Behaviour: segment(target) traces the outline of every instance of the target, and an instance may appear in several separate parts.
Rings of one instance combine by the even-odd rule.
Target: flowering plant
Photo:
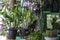
[[[29,11],[24,11],[22,14],[22,8],[19,6],[16,7],[16,8],[11,11],[5,12],[7,11],[2,12],[2,15],[6,18],[4,20],[7,27],[22,27],[27,28],[29,24],[33,23],[34,20],[36,20],[35,16],[33,16],[31,11],[27,10]]]

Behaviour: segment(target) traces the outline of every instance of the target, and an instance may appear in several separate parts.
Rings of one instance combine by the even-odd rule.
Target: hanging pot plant
[[[22,33],[24,37],[25,36],[29,35],[29,32],[30,28],[29,30],[28,26],[33,23],[36,19],[35,16],[33,16],[31,11],[25,11],[22,16],[23,19],[22,20],[20,27],[24,29],[22,30],[25,32]],[[21,28],[20,30],[19,28],[20,32],[19,35],[21,32]]]
[[[50,20],[51,23],[50,28],[52,24],[52,28],[47,29],[49,28],[47,28],[45,38],[45,40],[58,40],[57,33],[56,27],[57,29],[56,24],[57,26],[56,22],[57,18],[56,16],[51,16],[52,18],[51,22]]]
[[[22,13],[20,5],[19,7],[18,5],[15,9],[11,10],[12,11],[8,13],[4,11],[3,13],[2,11],[2,15],[6,18],[4,20],[6,24],[6,25],[8,29],[9,27],[8,32],[7,38],[11,39],[15,39],[16,37],[17,32],[17,28],[21,27],[26,29],[30,23],[31,25],[35,19],[36,21],[36,18],[32,15],[31,11],[25,11]],[[31,20],[31,18],[32,18],[32,19]]]
[[[9,39],[16,39],[17,29],[20,21],[19,17],[20,19],[20,15],[17,14],[20,12],[17,12],[17,8],[13,10],[9,13],[5,12],[6,11],[2,12],[2,16],[3,15],[5,19],[3,19],[5,22],[5,24],[8,29],[7,32],[8,30],[7,37]]]
[[[4,20],[8,29],[7,31],[8,31],[7,36],[8,39],[15,39],[16,38],[17,30],[16,26],[17,26],[15,18],[12,16],[15,15],[11,13],[10,15],[7,15],[7,13],[3,13],[3,15],[5,18],[5,20]],[[10,28],[8,28],[8,27],[9,27]]]

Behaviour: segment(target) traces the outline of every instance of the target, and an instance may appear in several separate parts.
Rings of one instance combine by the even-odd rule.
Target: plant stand
[[[58,37],[45,37],[45,40],[58,40]]]

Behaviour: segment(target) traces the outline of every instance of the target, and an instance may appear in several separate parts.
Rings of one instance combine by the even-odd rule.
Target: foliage
[[[44,40],[43,34],[39,31],[34,31],[36,32],[33,32],[31,40]]]
[[[55,17],[57,16],[53,17],[51,23],[53,27],[53,29],[56,29],[56,23],[57,17]]]
[[[30,24],[34,22],[33,21],[36,19],[32,14],[34,13],[30,11],[31,10],[25,11],[24,10],[22,14],[22,8],[19,6],[18,6],[10,12],[7,13],[6,11],[2,12],[2,15],[6,18],[3,20],[7,23],[5,24],[8,25],[10,27],[26,27]]]
[[[4,0],[2,0],[3,4],[5,4],[7,2]]]
[[[57,24],[56,23],[57,19],[56,15],[48,15],[47,18],[48,16],[47,21],[47,27],[50,29],[56,29]]]
[[[58,25],[56,23],[57,18],[56,15],[50,15],[50,17],[48,18],[48,21],[52,22],[50,24],[51,24],[49,27],[51,27],[52,26],[52,28],[47,28],[46,33],[45,33],[45,36],[47,36],[47,37],[56,37],[57,36],[57,31],[56,30],[57,27],[56,27]],[[50,19],[49,19],[50,18]],[[48,22],[49,23],[49,22]],[[49,24],[48,25],[49,25]]]

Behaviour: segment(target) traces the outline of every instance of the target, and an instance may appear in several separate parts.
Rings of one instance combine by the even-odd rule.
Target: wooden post
[[[6,3],[11,10],[13,8],[15,3],[16,3],[16,0],[6,0]]]

